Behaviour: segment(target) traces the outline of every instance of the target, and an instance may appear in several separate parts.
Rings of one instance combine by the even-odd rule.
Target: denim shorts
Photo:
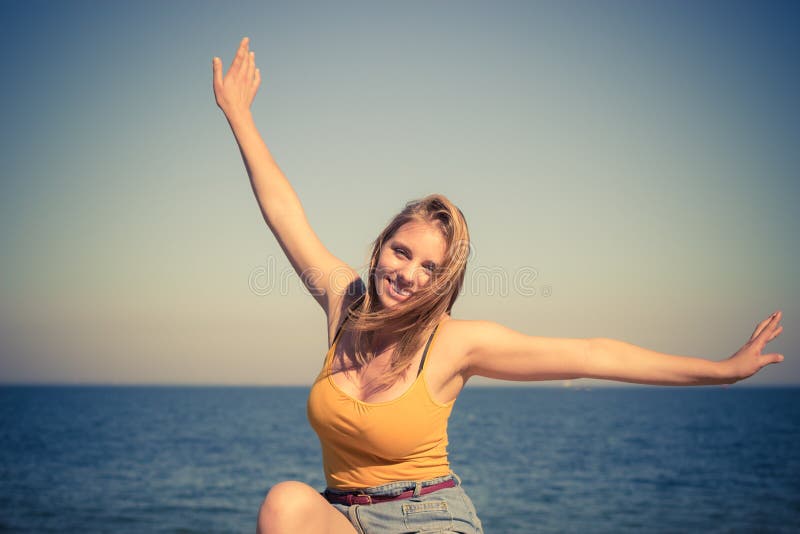
[[[362,505],[356,504],[351,505],[330,503],[339,511],[346,516],[359,534],[424,533],[428,532],[449,533],[483,534],[482,526],[472,502],[461,487],[461,479],[452,471],[449,475],[423,481],[400,481],[363,489],[358,492],[369,495],[394,496],[402,492],[435,484],[452,479],[456,481],[456,486],[442,489],[426,494],[399,500]],[[350,492],[327,489],[327,493],[340,494]]]

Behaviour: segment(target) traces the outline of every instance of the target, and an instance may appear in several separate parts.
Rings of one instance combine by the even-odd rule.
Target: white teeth
[[[400,290],[397,286],[392,280],[388,280],[394,291],[395,292],[400,295],[403,296],[407,297],[411,295],[410,291],[404,290]]]

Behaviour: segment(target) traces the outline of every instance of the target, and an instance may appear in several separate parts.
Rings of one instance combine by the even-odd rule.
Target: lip
[[[387,277],[385,278],[388,288],[388,293],[396,300],[404,300],[410,298],[411,294],[405,295],[407,294],[402,294],[397,291],[393,282]]]

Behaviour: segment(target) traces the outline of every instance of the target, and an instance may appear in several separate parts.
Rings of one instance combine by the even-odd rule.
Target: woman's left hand
[[[719,362],[726,368],[726,373],[731,379],[732,383],[748,378],[767,365],[783,361],[783,355],[777,353],[761,354],[767,344],[778,336],[784,328],[779,324],[783,312],[777,311],[758,324],[748,342],[737,352],[726,360]]]

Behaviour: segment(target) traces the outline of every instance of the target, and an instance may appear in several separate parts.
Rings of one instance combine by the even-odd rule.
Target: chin
[[[379,299],[381,304],[383,308],[391,308],[395,307],[398,303],[389,299],[385,298],[384,296],[380,296]]]
[[[400,302],[392,298],[384,293],[378,293],[378,299],[383,308],[392,308],[400,304]]]

